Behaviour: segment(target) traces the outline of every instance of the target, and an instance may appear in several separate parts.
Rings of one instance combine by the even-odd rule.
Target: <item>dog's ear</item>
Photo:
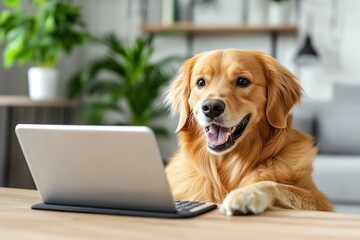
[[[180,117],[176,132],[178,132],[186,126],[190,115],[190,107],[188,101],[190,94],[190,83],[192,71],[194,65],[199,56],[200,55],[195,55],[195,56],[185,61],[178,74],[172,82],[168,90],[166,98],[167,104],[170,104],[171,114],[179,113]]]
[[[262,57],[264,64],[265,69],[265,73],[267,80],[267,95],[266,116],[269,122],[273,127],[278,128],[286,128],[288,119],[289,113],[293,106],[299,103],[302,96],[302,89],[296,79],[294,75],[290,72],[276,60],[269,56],[264,54]]]

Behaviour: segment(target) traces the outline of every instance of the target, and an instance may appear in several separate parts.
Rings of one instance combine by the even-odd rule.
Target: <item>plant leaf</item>
[[[15,28],[9,32],[7,38],[8,42],[9,42],[5,48],[4,53],[4,64],[5,68],[10,68],[15,62],[18,56],[24,48],[24,45],[25,37],[23,33],[25,29],[19,28]]]
[[[154,132],[155,133],[157,137],[164,137],[168,138],[169,137],[169,133],[167,129],[163,127],[151,126],[149,126]]]
[[[150,126],[153,119],[163,116],[168,113],[166,109],[155,104],[163,87],[168,83],[172,76],[176,71],[182,58],[171,56],[156,62],[151,61],[153,51],[152,38],[138,38],[134,44],[125,44],[121,41],[113,34],[109,34],[101,38],[95,38],[95,41],[107,47],[108,55],[97,59],[93,61],[70,81],[69,87],[71,95],[82,96],[82,99],[95,99],[98,103],[107,104],[107,108],[105,109],[106,105],[98,106],[94,106],[93,113],[90,117],[92,122],[103,121],[102,116],[109,110],[117,113],[122,112],[119,116],[120,120],[114,122],[121,124],[141,125]],[[166,136],[167,132],[165,128],[161,127],[154,127],[154,131],[160,136]]]
[[[67,88],[67,93],[68,97],[73,98],[81,95],[90,82],[94,81],[99,73],[104,72],[111,72],[121,78],[124,74],[124,70],[123,66],[118,63],[115,59],[110,56],[105,57],[97,60],[92,61],[87,68],[73,75],[68,83]]]
[[[91,95],[101,95],[105,96],[107,95],[116,96],[115,101],[117,101],[124,93],[123,85],[117,81],[115,80],[110,80],[98,79],[92,83],[88,88],[88,93]]]
[[[5,9],[5,10],[2,11],[0,15],[0,26],[4,25],[8,20],[11,16],[11,12],[10,11]]]
[[[20,10],[21,10],[21,0],[4,0],[4,2],[5,6],[13,9]]]

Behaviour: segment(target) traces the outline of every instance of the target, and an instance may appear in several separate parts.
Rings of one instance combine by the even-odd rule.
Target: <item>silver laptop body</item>
[[[16,133],[25,157],[36,185],[45,204],[54,204],[135,210],[165,212],[176,212],[174,202],[164,171],[164,167],[154,134],[148,127],[122,126],[89,126],[67,125],[50,125],[18,124],[16,128]]]

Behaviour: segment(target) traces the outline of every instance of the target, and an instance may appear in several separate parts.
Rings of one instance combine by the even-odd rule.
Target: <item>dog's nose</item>
[[[205,115],[206,116],[212,119],[219,116],[220,115],[224,112],[225,108],[225,104],[223,101],[216,99],[206,99],[202,104],[202,111]]]

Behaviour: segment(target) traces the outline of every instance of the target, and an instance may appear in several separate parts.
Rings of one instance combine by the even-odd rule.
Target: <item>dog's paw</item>
[[[268,193],[261,190],[256,187],[246,187],[248,188],[234,190],[226,197],[221,206],[220,209],[225,215],[230,216],[238,214],[258,214],[264,212],[271,205],[272,201],[272,197]]]

